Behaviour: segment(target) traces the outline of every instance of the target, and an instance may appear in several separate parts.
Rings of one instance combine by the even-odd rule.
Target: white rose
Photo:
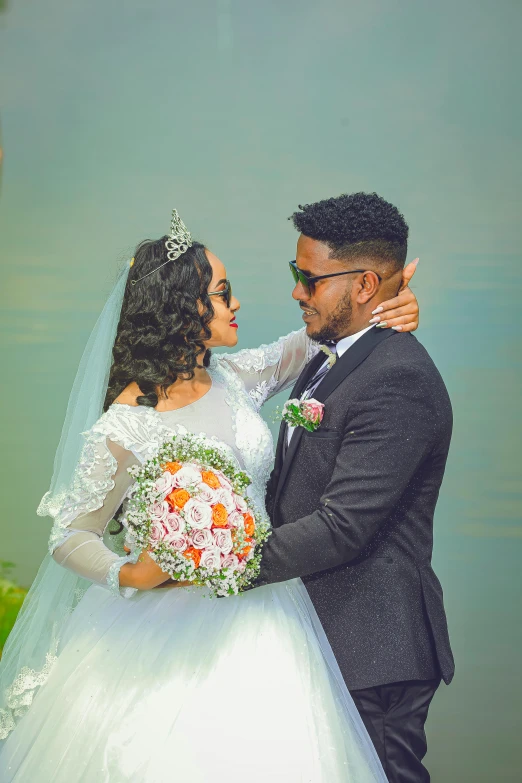
[[[215,544],[218,548],[223,554],[228,554],[232,551],[233,543],[230,529],[219,529],[214,531],[214,538]]]
[[[228,520],[228,524],[235,528],[244,529],[244,519],[243,514],[238,511],[234,511],[229,514]]]
[[[249,509],[247,504],[243,497],[239,495],[235,494],[233,495],[237,510],[242,513],[246,513]]]
[[[212,505],[218,502],[215,498],[216,491],[205,483],[201,483],[198,487],[197,492],[197,498],[203,502],[207,503]]]
[[[185,505],[183,509],[185,520],[190,527],[199,530],[212,527],[212,510],[210,506],[192,497]]]
[[[166,471],[155,481],[155,485],[161,497],[164,498],[171,492],[174,485],[174,476]]]
[[[223,488],[215,490],[215,503],[220,503],[224,506],[228,513],[232,512],[236,509],[236,505],[231,492]]]
[[[221,568],[228,568],[234,571],[238,571],[239,561],[238,557],[234,554],[230,553],[231,554],[222,555],[221,564]]]
[[[220,569],[221,565],[221,555],[220,550],[216,547],[212,547],[203,551],[200,562],[200,567],[204,567],[211,571],[216,571]]]
[[[193,546],[198,549],[203,549],[214,546],[214,537],[209,529],[205,529],[201,530],[198,530],[193,533],[191,537]]]
[[[177,513],[169,513],[164,521],[164,524],[170,532],[177,533],[185,533],[186,524],[183,518]]]
[[[174,474],[174,486],[181,488],[185,488],[192,485],[201,483],[201,471],[194,466],[190,464],[183,467]]]

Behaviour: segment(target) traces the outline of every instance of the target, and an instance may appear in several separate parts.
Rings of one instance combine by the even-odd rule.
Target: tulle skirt
[[[137,593],[131,599],[118,599],[99,586],[91,586],[70,618],[55,667],[27,713],[0,749],[0,780],[4,783],[194,783],[268,783],[366,783],[387,780],[334,660],[305,589],[299,579],[261,588],[236,597],[213,600],[199,588],[163,589]]]

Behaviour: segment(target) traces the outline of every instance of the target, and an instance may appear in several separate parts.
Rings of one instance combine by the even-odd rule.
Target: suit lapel
[[[381,342],[397,333],[393,331],[373,328],[357,340],[331,368],[314,392],[313,398],[324,404],[327,399],[345,378],[362,363]],[[274,504],[274,511],[277,515],[277,503],[291,464],[300,442],[303,431],[303,427],[298,427],[294,432],[288,448],[283,458],[283,445],[287,430],[286,426],[282,426],[279,435],[276,466],[279,466]],[[303,372],[292,392],[292,397],[297,397],[301,393],[312,374],[309,369],[314,364],[313,373],[317,370],[324,359],[316,363],[317,356]]]
[[[298,398],[301,394],[309,380],[324,362],[326,357],[321,350],[317,355],[313,357],[311,361],[306,365],[293,388],[289,398]],[[274,467],[276,476],[279,475],[285,454],[285,447],[288,429],[287,423],[283,421],[280,427],[276,450],[275,463]]]
[[[390,329],[386,330],[374,328],[367,332],[354,343],[334,365],[317,387],[313,397],[324,404],[327,399],[345,378],[363,362],[379,344],[397,333]]]

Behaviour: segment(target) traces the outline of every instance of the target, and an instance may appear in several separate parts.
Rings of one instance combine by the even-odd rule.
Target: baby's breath
[[[261,544],[270,536],[270,524],[266,515],[258,510],[246,493],[251,481],[247,473],[242,471],[219,444],[202,435],[188,433],[174,436],[160,447],[156,455],[140,466],[133,466],[127,470],[135,479],[122,522],[127,529],[127,540],[133,552],[147,550],[160,567],[176,581],[187,581],[209,587],[214,594],[222,596],[236,594],[247,587],[259,573],[261,558]],[[200,566],[196,568],[194,562],[162,541],[151,541],[152,518],[149,511],[152,505],[164,499],[156,486],[156,481],[164,472],[167,464],[173,462],[183,464],[190,463],[205,471],[214,470],[221,472],[229,481],[234,492],[243,498],[255,522],[255,531],[250,540],[243,529],[234,528],[234,554],[240,553],[249,545],[254,547],[254,553],[241,574],[228,567],[214,572]],[[189,492],[195,488],[188,487]]]

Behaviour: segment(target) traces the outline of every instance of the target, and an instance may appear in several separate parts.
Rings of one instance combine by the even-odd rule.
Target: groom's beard
[[[314,332],[308,332],[308,336],[314,341],[321,343],[328,341],[336,341],[340,339],[340,335],[346,334],[346,330],[352,320],[352,305],[350,299],[346,298],[341,300],[335,310],[330,314],[325,323]],[[306,303],[300,303],[302,307],[306,307]]]

